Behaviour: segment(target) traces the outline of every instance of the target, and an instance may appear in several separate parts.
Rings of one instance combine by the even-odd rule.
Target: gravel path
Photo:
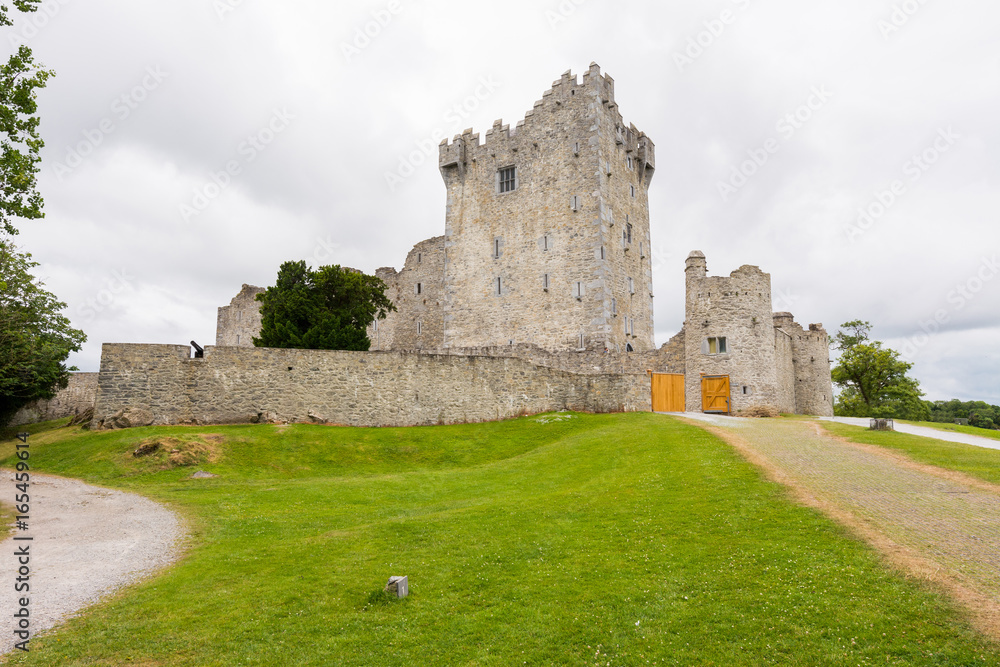
[[[910,461],[899,454],[868,445],[859,445],[828,435],[812,422],[703,416],[696,419],[713,424],[709,429],[724,438],[772,477],[795,491],[799,499],[826,512],[881,550],[891,562],[922,578],[934,580],[948,588],[970,611],[976,626],[991,635],[1000,638],[1000,487],[950,471]]]
[[[13,650],[14,615],[17,598],[26,594],[13,591],[18,565],[15,553],[19,547],[30,544],[30,629],[32,636],[55,625],[120,588],[140,580],[179,558],[185,532],[182,523],[173,513],[154,502],[134,494],[94,487],[76,480],[32,474],[30,490],[30,518],[28,531],[17,531],[0,546],[0,655]],[[12,472],[2,471],[3,500],[14,500],[15,484]],[[34,540],[14,542],[13,537],[31,536]]]

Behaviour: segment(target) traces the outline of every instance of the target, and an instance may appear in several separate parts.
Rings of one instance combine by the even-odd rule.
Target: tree
[[[69,320],[59,313],[67,306],[43,288],[43,284],[31,275],[30,270],[37,265],[28,254],[22,254],[8,241],[0,241],[0,426],[4,426],[20,408],[34,400],[52,398],[58,390],[67,386],[69,376],[65,361],[71,351],[79,351],[86,337],[82,331],[72,328]]]
[[[261,302],[262,328],[259,336],[253,340],[255,346],[261,347],[363,351],[369,350],[371,342],[367,335],[367,327],[377,319],[383,319],[397,308],[385,294],[386,284],[380,279],[339,265],[322,267],[314,271],[303,261],[283,263],[279,269],[276,284],[257,296],[257,300]]]
[[[39,119],[37,115],[37,90],[42,89],[54,72],[40,68],[35,62],[31,50],[22,44],[0,69],[0,233],[17,234],[12,218],[37,219],[44,217],[42,196],[36,190],[40,158],[39,153],[44,144],[38,133]],[[41,0],[13,0],[13,7],[23,12],[34,12]],[[7,4],[0,4],[0,26],[12,26]]]
[[[834,344],[841,352],[839,363],[832,371],[832,381],[842,389],[835,406],[835,413],[839,416],[877,417],[918,420],[928,420],[930,412],[922,399],[918,381],[907,376],[913,365],[901,360],[897,351],[883,347],[881,342],[870,340],[871,323],[855,320],[841,325],[841,329],[834,338]]]

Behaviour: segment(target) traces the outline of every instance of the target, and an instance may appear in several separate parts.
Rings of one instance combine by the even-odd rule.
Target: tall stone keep
[[[513,129],[497,120],[483,141],[471,130],[441,144],[439,167],[447,189],[443,347],[466,348],[529,343],[553,351],[581,349],[620,351],[654,349],[653,307],[648,190],[655,167],[654,144],[646,135],[624,121],[615,101],[614,81],[593,63],[581,82],[567,71]]]

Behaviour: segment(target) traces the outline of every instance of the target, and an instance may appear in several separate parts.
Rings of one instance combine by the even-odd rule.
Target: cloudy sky
[[[445,191],[436,166],[436,137],[489,128],[497,117],[514,124],[566,69],[582,74],[593,60],[615,79],[622,115],[654,139],[658,170],[650,192],[658,345],[683,324],[683,261],[692,249],[705,251],[713,275],[753,263],[772,274],[776,310],[792,310],[801,323],[823,322],[831,332],[848,319],[870,320],[876,337],[906,354],[930,399],[984,399],[1000,405],[1000,159],[1000,45],[995,36],[1000,7],[985,0],[846,0],[818,3],[787,0],[737,0],[611,3],[594,0],[479,2],[444,0],[353,2],[238,0],[173,0],[166,2],[47,0],[40,12],[9,29],[3,48],[26,42],[57,76],[39,98],[46,147],[40,185],[48,210],[45,221],[22,223],[19,241],[41,264],[40,273],[90,340],[71,361],[84,370],[98,370],[101,342],[214,343],[216,310],[247,284],[270,285],[283,260],[399,268],[412,244],[444,232]]]

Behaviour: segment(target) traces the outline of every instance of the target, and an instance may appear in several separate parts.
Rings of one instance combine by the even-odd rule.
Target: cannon
[[[193,347],[195,351],[194,356],[195,359],[200,359],[204,358],[204,349],[193,340],[190,342]]]

